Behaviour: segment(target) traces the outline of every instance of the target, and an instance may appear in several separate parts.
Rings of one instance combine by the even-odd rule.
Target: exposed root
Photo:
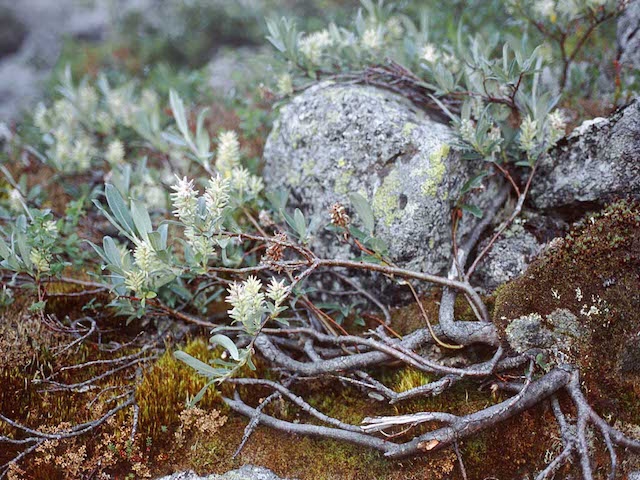
[[[574,458],[578,460],[583,478],[592,480],[593,476],[586,433],[587,423],[593,423],[600,431],[610,454],[611,466],[610,479],[615,477],[617,465],[615,446],[640,450],[640,441],[626,437],[623,433],[607,424],[588,404],[579,387],[579,373],[571,366],[565,365],[556,368],[536,380],[533,379],[533,368],[529,369],[525,383],[510,387],[518,393],[504,401],[473,413],[462,416],[441,412],[424,412],[395,416],[365,418],[360,426],[350,425],[322,413],[278,383],[264,380],[242,379],[232,380],[236,384],[269,386],[303,410],[329,427],[303,423],[293,423],[262,413],[263,404],[256,408],[247,405],[236,392],[234,399],[223,398],[232,410],[252,418],[252,429],[260,423],[289,433],[341,440],[376,449],[389,458],[396,459],[450,447],[457,448],[458,442],[488,428],[495,426],[550,398],[551,406],[559,426],[564,449],[536,476],[538,480],[550,478],[568,461]],[[405,442],[396,443],[390,440],[405,434],[413,427],[426,423],[440,423],[440,427]],[[562,391],[567,391],[577,410],[575,425],[571,425],[562,411],[557,396]],[[465,471],[464,466],[458,453],[461,471]],[[395,434],[388,430],[403,429]],[[384,438],[378,438],[377,433],[383,434]]]

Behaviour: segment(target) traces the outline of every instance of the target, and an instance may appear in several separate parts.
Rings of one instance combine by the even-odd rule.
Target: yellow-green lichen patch
[[[312,160],[308,160],[303,163],[302,168],[303,174],[304,176],[308,176],[312,173],[314,168],[315,168],[316,163]]]
[[[390,226],[396,219],[400,218],[401,214],[399,210],[399,197],[400,179],[397,171],[392,171],[384,180],[382,185],[374,193],[372,205],[376,217],[382,218],[386,225]]]
[[[374,99],[380,99],[385,97],[385,93],[379,90],[372,88],[360,88],[354,93],[349,91],[349,89],[341,86],[334,88],[326,88],[321,91],[321,94],[330,101],[343,101],[347,96],[364,97]],[[327,82],[327,85],[332,85],[336,82]]]
[[[443,159],[447,157],[450,151],[450,146],[447,144],[441,144],[438,148],[431,153],[429,157],[430,164],[428,169],[426,172],[427,177],[421,187],[422,193],[427,196],[433,197],[437,195],[437,191],[443,179],[446,172],[446,167]]]
[[[288,175],[287,176],[287,183],[293,187],[299,186],[301,182],[301,172],[299,171],[294,170],[290,170]]]
[[[341,118],[340,113],[336,110],[330,110],[326,115],[325,119],[327,123],[337,123],[339,122]]]
[[[406,122],[408,123],[405,123],[402,130],[402,134],[406,137],[410,137],[412,133],[417,126],[415,123],[411,122]]]
[[[349,184],[353,174],[354,169],[349,169],[341,173],[341,174],[337,179],[335,185],[335,193],[342,195],[346,195],[350,191]]]

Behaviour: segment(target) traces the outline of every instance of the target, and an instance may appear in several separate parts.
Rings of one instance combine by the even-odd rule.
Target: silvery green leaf
[[[297,235],[298,231],[296,227],[296,223],[294,217],[293,217],[286,212],[287,211],[282,210],[281,213],[286,222]]]
[[[266,22],[269,33],[266,38],[276,49],[283,53],[287,50],[286,49],[282,37],[277,19],[267,18]]]
[[[278,211],[284,210],[286,206],[288,199],[289,192],[284,189],[279,189],[275,191],[271,191],[266,194],[267,198],[271,204],[273,210]]]
[[[438,106],[453,122],[459,121],[460,119],[449,110],[438,98],[433,95],[429,94],[429,96]]]
[[[483,171],[466,182],[463,186],[460,193],[463,194],[467,193],[472,190],[481,186],[482,184],[482,180],[488,175],[488,171]]]
[[[1,261],[0,265],[2,265],[4,269],[6,264],[9,266],[11,270],[15,271],[19,271],[21,270],[21,266],[17,256],[16,255],[12,255],[7,258],[8,259]]]
[[[174,357],[178,359],[197,371],[200,374],[208,378],[215,378],[219,374],[218,370],[186,353],[179,350],[174,353]]]
[[[464,204],[463,204],[461,208],[465,211],[470,213],[477,218],[482,218],[483,216],[483,211],[478,207],[474,205]]]
[[[367,233],[372,234],[375,227],[375,221],[373,211],[367,199],[359,193],[356,192],[349,195],[349,197]]]
[[[32,263],[30,257],[30,252],[31,250],[28,245],[26,235],[21,232],[17,232],[15,239],[20,253],[20,256],[25,265],[30,269],[32,268]]]
[[[130,187],[131,173],[131,165],[127,164],[120,169],[116,170],[112,172],[112,182],[124,198],[129,194]]]
[[[324,219],[319,215],[317,215],[312,217],[309,223],[307,230],[307,232],[312,233],[314,233],[318,231],[324,224]]]
[[[5,241],[1,238],[0,239],[0,255],[3,259],[7,259],[11,254],[11,251]]]
[[[157,232],[159,232],[160,236],[160,248],[157,249],[159,250],[163,250],[167,248],[167,246],[168,224],[164,223],[158,227]]]
[[[237,348],[234,342],[228,337],[224,335],[220,334],[216,334],[211,337],[210,340],[211,343],[220,345],[228,351],[231,356],[232,360],[238,361],[240,357],[239,358],[239,353]]]
[[[374,252],[380,255],[386,256],[388,252],[388,245],[381,238],[377,237],[372,237],[368,242],[368,244]]]
[[[103,244],[104,252],[108,262],[120,267],[122,266],[121,252],[117,247],[113,239],[109,236],[105,236],[103,240]]]
[[[434,77],[440,88],[445,92],[449,92],[453,91],[455,86],[454,82],[454,78],[450,71],[439,62],[436,66],[434,73]]]
[[[190,137],[186,115],[183,101],[179,96],[175,90],[171,89],[170,92],[170,103],[174,118],[178,127],[178,128],[187,141]]]
[[[209,109],[205,108],[199,114],[197,118],[196,129],[196,145],[200,156],[204,157],[209,155],[210,145],[210,139],[208,134],[204,126],[204,119]]]
[[[175,280],[176,276],[173,274],[167,274],[162,276],[161,276],[154,281],[154,286],[157,290],[158,289],[166,285],[174,280]]]
[[[216,239],[216,243],[223,249],[230,245],[231,241],[231,239],[227,237],[221,237]]]
[[[127,251],[123,253],[121,258],[122,262],[122,266],[123,270],[128,271],[132,269],[133,265],[133,261],[131,253],[127,250]]]
[[[134,224],[126,204],[119,191],[111,184],[105,184],[105,195],[109,206],[118,223],[128,234],[132,234],[134,230]]]
[[[181,147],[186,147],[187,145],[183,138],[171,132],[166,131],[161,133],[161,137],[168,142],[172,144],[174,144]]]
[[[252,371],[256,371],[256,367],[254,363],[251,355],[247,353],[246,355],[242,355],[246,358],[246,362],[249,367]]]
[[[135,201],[131,201],[131,211],[134,223],[138,232],[143,240],[148,241],[148,235],[152,230],[152,226],[150,218],[148,213],[146,207],[139,202]]]
[[[159,251],[163,250],[162,245],[162,243],[161,234],[157,231],[153,232],[149,232],[148,235],[148,239],[150,244],[155,251]]]
[[[366,27],[367,27],[365,19],[363,18],[362,11],[363,10],[359,9],[358,10],[355,21],[354,20],[354,25],[358,34],[361,36],[365,33]]]
[[[293,218],[295,227],[294,227],[300,238],[304,238],[306,235],[306,221],[304,216],[300,209],[296,208],[294,212],[294,216]]]
[[[16,226],[15,231],[20,232],[26,232],[27,224],[26,216],[24,215],[20,215],[16,220]]]

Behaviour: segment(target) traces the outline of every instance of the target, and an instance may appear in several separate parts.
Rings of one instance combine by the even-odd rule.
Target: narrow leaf
[[[465,211],[470,213],[477,218],[482,218],[483,216],[483,212],[479,207],[472,205],[467,204],[463,204],[461,208]]]
[[[233,360],[238,361],[239,359],[239,353],[237,348],[234,342],[228,337],[224,335],[220,334],[216,334],[211,337],[210,340],[211,343],[220,345],[228,351],[231,356]]]
[[[372,234],[375,226],[375,223],[373,211],[366,198],[359,193],[351,193],[349,197],[367,233]]]
[[[134,231],[134,224],[126,204],[119,191],[111,184],[105,184],[105,193],[108,204],[116,219],[125,231],[131,235]]]
[[[194,369],[200,374],[209,378],[215,378],[218,374],[218,370],[203,362],[182,351],[178,351],[174,352],[175,359],[176,358],[189,366]]]
[[[11,251],[5,241],[1,238],[0,239],[0,255],[3,259],[7,259],[11,254]]]
[[[148,241],[148,235],[152,230],[152,226],[150,218],[148,213],[146,207],[139,202],[135,201],[131,201],[131,209],[133,220],[135,224],[137,230],[143,240]]]

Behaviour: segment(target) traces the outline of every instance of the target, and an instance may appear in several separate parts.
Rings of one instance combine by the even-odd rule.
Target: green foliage
[[[381,86],[404,85],[406,93],[437,105],[449,116],[459,135],[458,147],[467,152],[467,157],[500,163],[510,162],[529,167],[564,135],[566,121],[562,112],[554,109],[561,97],[551,90],[544,91],[540,78],[545,67],[560,76],[560,94],[567,85],[567,76],[573,64],[579,60],[593,37],[598,37],[599,26],[617,15],[623,7],[613,0],[575,0],[523,2],[517,0],[485,2],[452,2],[444,11],[437,2],[421,2],[421,7],[364,0],[352,22],[344,27],[331,22],[323,29],[309,33],[299,32],[294,22],[286,18],[268,20],[268,40],[282,56],[287,68],[276,79],[276,87],[281,95],[290,95],[305,82],[304,76],[314,79],[328,77],[370,82]],[[572,102],[585,93],[572,92]],[[466,209],[477,216],[475,209]]]
[[[57,246],[58,234],[58,227],[49,210],[27,210],[27,215],[22,214],[17,217],[15,222],[8,230],[0,229],[0,267],[16,273],[25,273],[37,279],[44,275],[54,275],[62,270],[65,264],[56,254],[61,252]]]
[[[458,135],[455,145],[468,159],[477,161],[481,172],[464,185],[457,207],[478,218],[484,215],[468,197],[487,179],[491,165],[531,167],[565,134],[565,116],[557,107],[569,93],[579,99],[572,83],[576,63],[589,58],[583,53],[600,41],[601,25],[620,11],[612,0],[452,1],[445,10],[439,2],[389,2],[365,0],[350,21],[344,19],[341,8],[331,21],[278,19],[284,8],[276,8],[263,25],[236,5],[215,6],[196,1],[176,8],[188,18],[170,32],[154,31],[131,42],[119,67],[109,56],[109,48],[90,50],[108,64],[99,70],[86,68],[87,59],[67,44],[64,59],[74,62],[59,71],[55,90],[16,134],[3,157],[0,203],[0,269],[12,279],[0,290],[0,306],[12,303],[15,284],[40,286],[45,277],[61,277],[64,268],[83,267],[114,295],[111,306],[132,320],[163,313],[186,318],[194,311],[208,316],[214,308],[227,311],[219,326],[233,328],[250,340],[239,345],[218,330],[213,330],[210,345],[225,352],[208,363],[181,351],[175,356],[207,379],[192,401],[200,400],[208,387],[252,365],[253,341],[272,319],[288,325],[287,310],[303,295],[313,294],[294,277],[285,277],[277,264],[274,276],[260,276],[264,267],[287,261],[305,250],[324,226],[319,218],[306,218],[301,209],[287,210],[287,192],[265,194],[258,161],[243,150],[240,140],[260,143],[268,113],[255,105],[272,95],[265,87],[258,95],[230,101],[243,134],[216,126],[204,71],[181,72],[165,64],[145,67],[159,58],[194,66],[212,53],[207,37],[251,43],[264,34],[280,56],[273,59],[273,87],[284,99],[318,79],[369,81],[379,86],[399,85],[398,91],[440,110],[449,118]],[[360,261],[391,264],[387,246],[376,234],[376,219],[368,199],[357,193],[350,194],[353,223],[342,205],[333,206],[331,230],[358,248]],[[351,319],[362,325],[362,304],[329,301],[317,304],[337,325]],[[562,78],[557,92],[540,81],[545,68]],[[23,172],[46,167],[47,181],[31,179]],[[42,312],[46,301],[38,297],[31,310]],[[125,25],[145,28],[141,19],[129,19]]]

